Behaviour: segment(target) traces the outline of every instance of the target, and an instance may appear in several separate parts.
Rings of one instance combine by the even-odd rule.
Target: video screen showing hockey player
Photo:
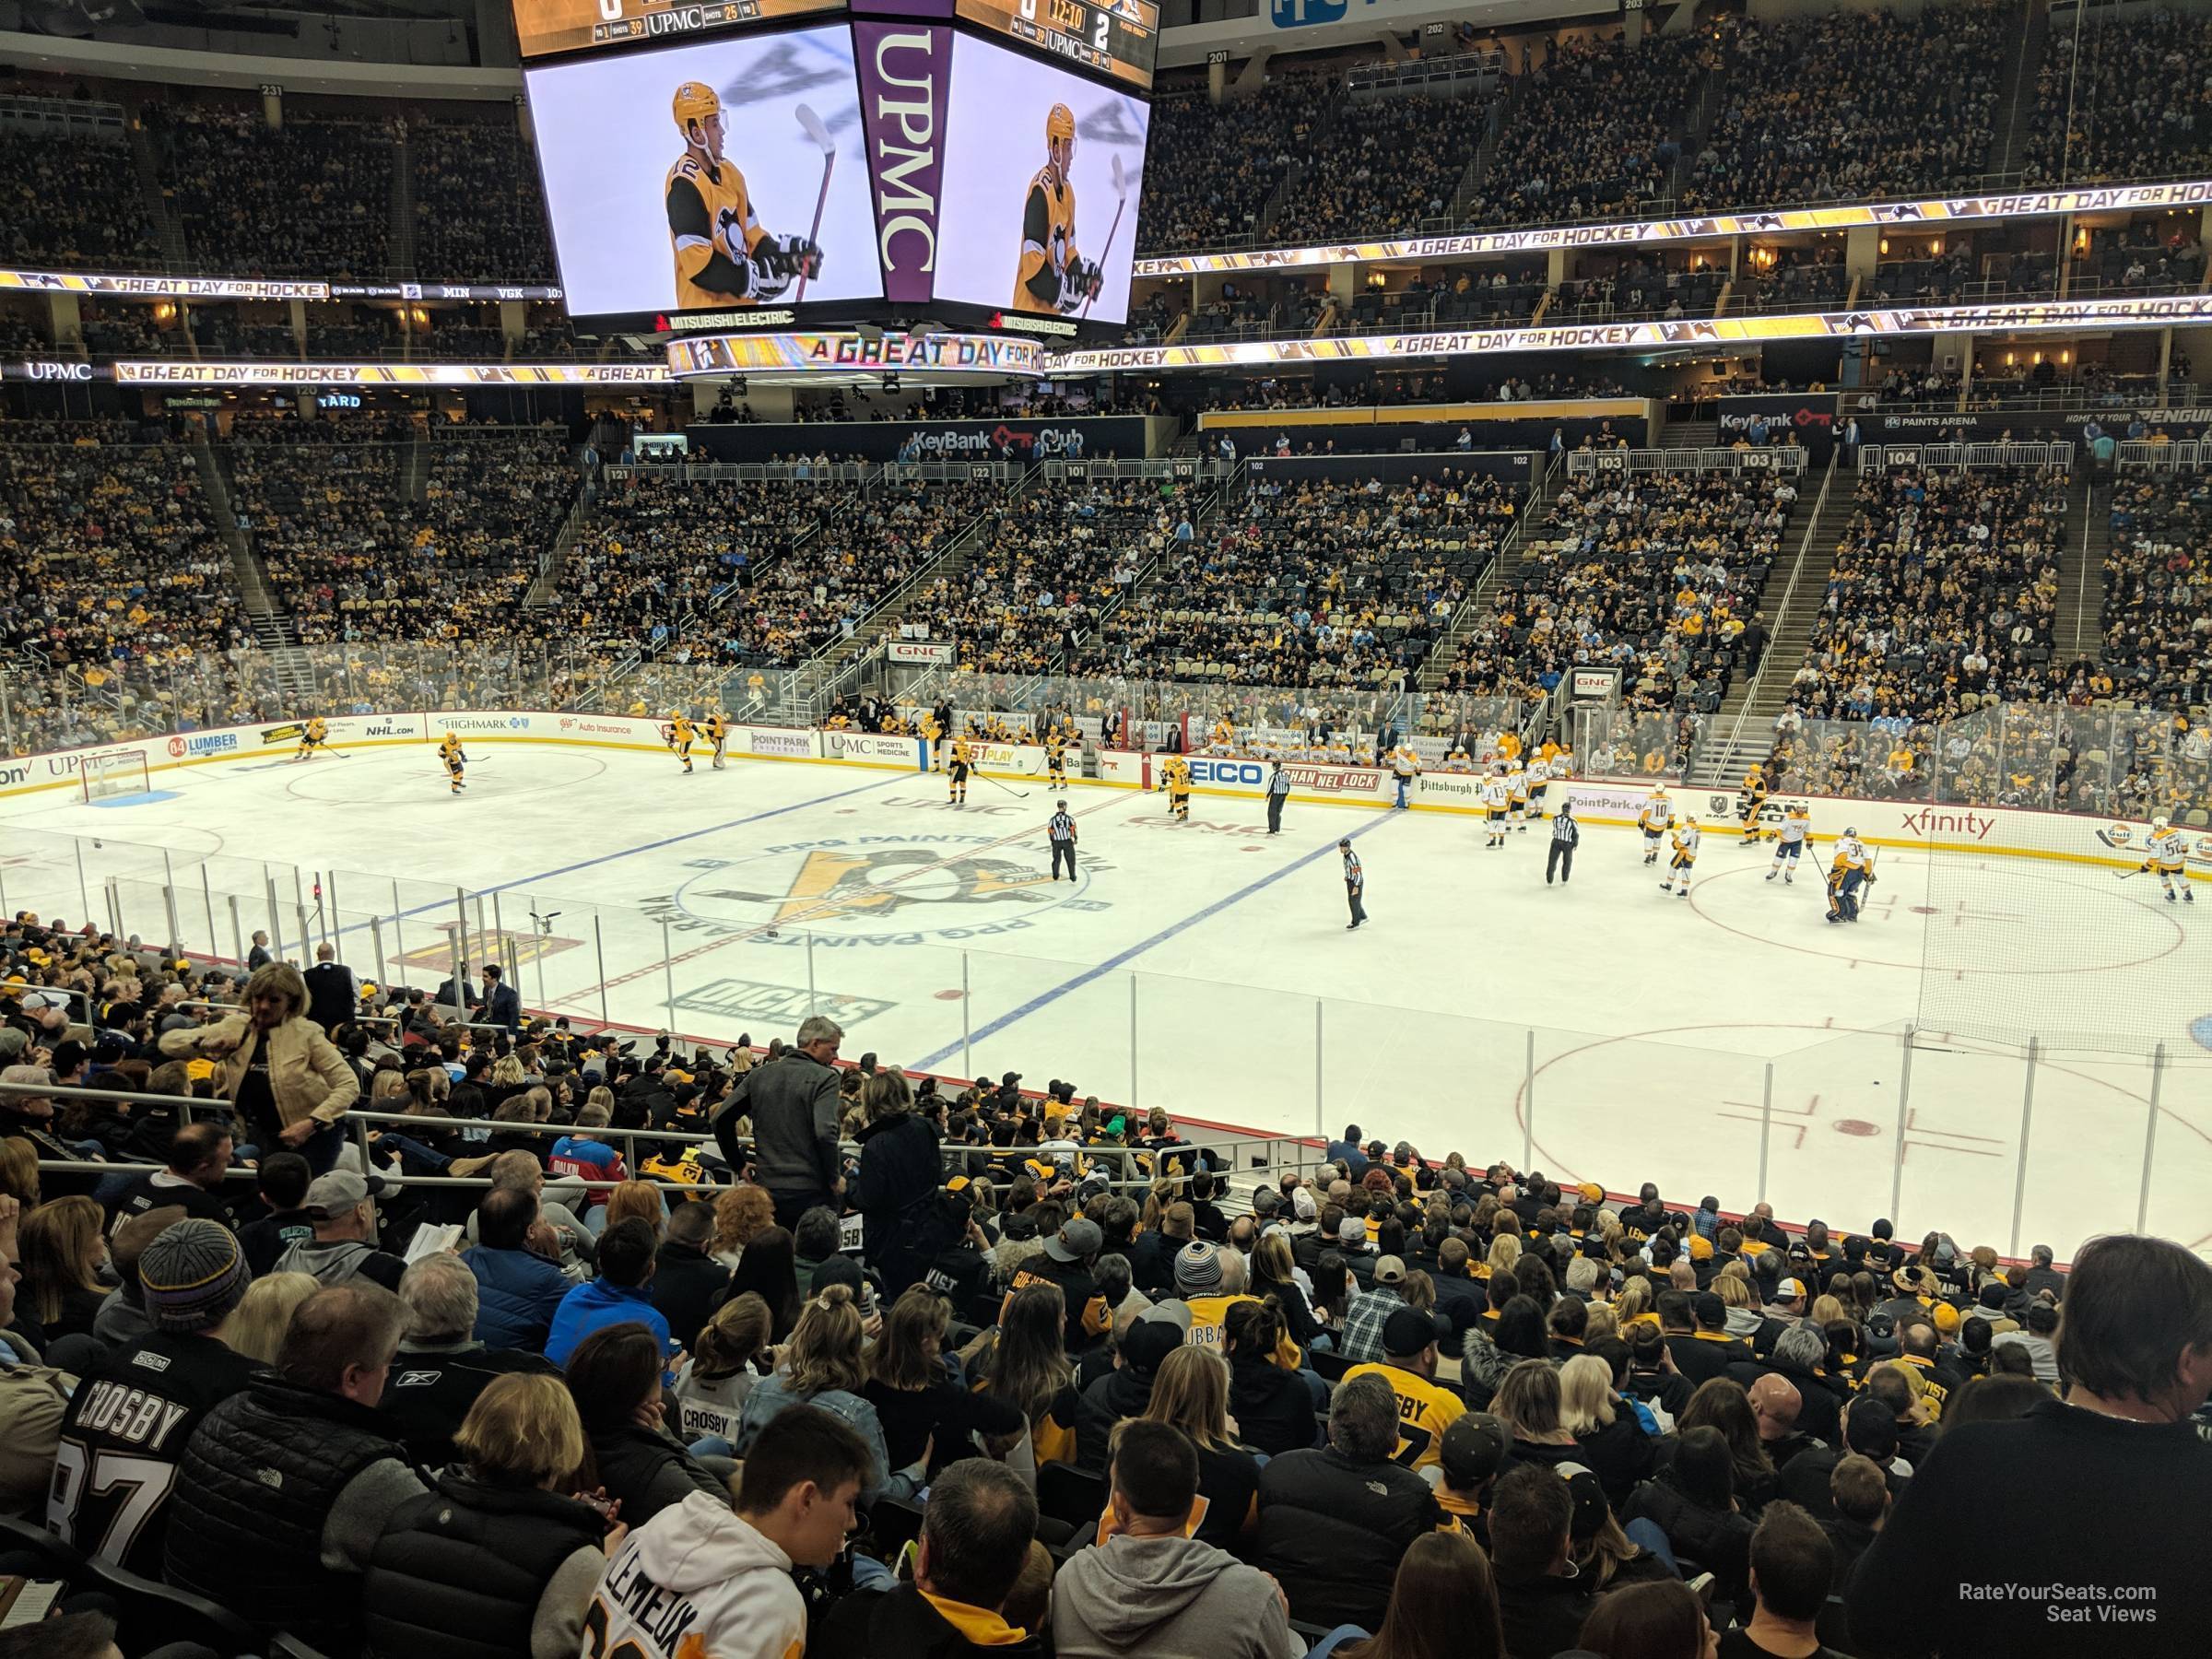
[[[568,309],[580,317],[873,300],[881,297],[849,29],[835,26],[765,36],[747,36],[533,69],[524,76]]]
[[[794,278],[802,285],[822,274],[820,247],[805,235],[776,235],[762,229],[752,206],[744,174],[724,155],[725,125],[720,98],[704,83],[687,81],[677,88],[672,110],[685,144],[684,153],[668,171],[665,200],[674,258],[677,309],[689,310],[733,303],[756,303],[781,299]],[[833,166],[834,149],[824,131],[825,168]],[[803,124],[818,121],[808,107]]]
[[[937,297],[1076,321],[1125,322],[1149,111],[1147,103],[970,36],[956,40],[947,142],[944,228],[938,245]]]

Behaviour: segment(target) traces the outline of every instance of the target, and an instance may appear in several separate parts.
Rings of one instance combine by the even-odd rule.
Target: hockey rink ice
[[[1747,1208],[1762,1191],[1781,1217],[1850,1230],[1893,1213],[1901,1237],[1936,1226],[2011,1254],[2136,1226],[2212,1246],[2212,883],[2190,907],[2099,866],[1888,849],[1862,922],[1829,926],[1813,852],[1794,887],[1764,880],[1771,852],[1737,846],[1733,826],[1709,824],[1690,900],[1663,896],[1631,829],[1586,827],[1571,886],[1545,887],[1545,825],[1488,852],[1472,818],[1292,801],[1272,841],[1260,801],[1199,794],[1181,825],[1158,794],[1075,783],[1081,879],[1049,884],[1044,784],[974,779],[963,811],[930,774],[754,759],[686,777],[662,755],[477,742],[465,797],[450,797],[428,745],[199,766],[157,775],[154,793],[93,806],[56,794],[0,805],[0,906],[76,921],[119,913],[128,932],[228,958],[257,925],[303,963],[326,935],[360,976],[431,986],[447,974],[462,929],[472,963],[495,949],[515,965],[524,1005],[724,1042],[790,1035],[811,1006],[845,1025],[844,1052],[956,1076],[1019,1072],[1030,1089],[1063,1077],[1101,1100],[1279,1135],[1336,1135],[1347,1123],[1433,1158],[1525,1160],[1554,1179]],[[1349,833],[1366,865],[1370,925],[1350,934],[1335,840]],[[2154,1044],[2164,1044],[2147,1201]],[[2031,1073],[2019,1046],[2031,1030],[2046,1044]]]

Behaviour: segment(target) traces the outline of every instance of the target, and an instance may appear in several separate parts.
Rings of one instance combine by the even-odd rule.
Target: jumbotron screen
[[[947,25],[865,18],[771,31],[726,31],[650,51],[618,51],[535,66],[524,72],[557,256],[570,312],[611,326],[637,326],[678,313],[724,328],[828,317],[1000,317],[1045,334],[1125,323],[1150,107],[1140,96]]]

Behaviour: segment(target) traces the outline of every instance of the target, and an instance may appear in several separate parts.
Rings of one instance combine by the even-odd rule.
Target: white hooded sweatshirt
[[[588,1652],[614,1653],[631,1642],[649,1659],[800,1659],[807,1629],[805,1603],[791,1575],[794,1563],[774,1542],[707,1494],[695,1492],[630,1534],[606,1571],[586,1619]]]

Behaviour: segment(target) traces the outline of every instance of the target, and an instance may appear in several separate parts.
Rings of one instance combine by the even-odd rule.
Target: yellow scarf
[[[980,1646],[1011,1645],[1025,1640],[1026,1629],[1009,1626],[996,1611],[943,1598],[921,1590],[921,1596],[972,1644]]]

